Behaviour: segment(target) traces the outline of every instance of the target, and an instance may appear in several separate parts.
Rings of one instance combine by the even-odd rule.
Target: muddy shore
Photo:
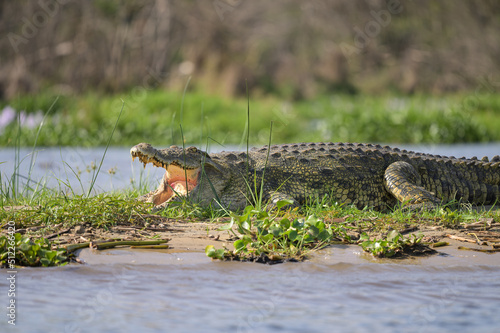
[[[43,237],[60,246],[89,242],[99,242],[113,240],[141,240],[168,239],[169,252],[204,252],[206,245],[213,245],[217,248],[227,247],[232,250],[232,242],[237,239],[232,232],[217,230],[228,223],[229,218],[221,218],[217,221],[193,221],[178,219],[173,219],[151,214],[147,216],[147,223],[136,225],[129,223],[119,223],[105,228],[95,227],[85,223],[69,228],[61,226],[55,226],[42,228],[34,227],[18,230],[18,232],[34,237]],[[433,248],[433,244],[439,244],[456,249],[492,253],[500,251],[500,223],[492,218],[476,221],[458,228],[449,228],[437,225],[414,225],[398,232],[406,236],[414,234],[418,236],[423,235],[422,242]],[[350,231],[351,240],[359,239],[360,232]],[[370,236],[384,236],[379,234],[371,234]]]

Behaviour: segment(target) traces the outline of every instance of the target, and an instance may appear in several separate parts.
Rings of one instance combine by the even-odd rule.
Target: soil
[[[218,248],[226,247],[232,250],[232,242],[237,239],[231,232],[217,230],[228,223],[229,218],[222,218],[215,222],[203,221],[178,220],[151,214],[146,217],[148,222],[144,225],[137,225],[121,223],[107,228],[99,228],[84,224],[69,228],[60,227],[56,225],[48,230],[37,230],[38,227],[17,230],[21,233],[26,233],[35,237],[44,237],[61,246],[78,243],[91,242],[95,243],[113,240],[151,240],[168,239],[169,251],[176,252],[204,252],[206,245],[212,245]],[[449,246],[463,250],[479,251],[488,253],[500,252],[500,223],[492,218],[487,218],[480,221],[456,228],[448,228],[441,226],[434,226],[422,225],[398,231],[404,235],[423,235],[422,242],[430,245],[426,249],[433,248],[433,244]],[[358,239],[360,234],[351,230],[350,235],[352,240]],[[414,256],[420,252],[425,254],[430,252],[420,249],[415,250]]]
[[[72,228],[64,228],[57,225],[43,232],[37,231],[38,227],[16,230],[23,234],[27,233],[36,237],[43,237],[53,242],[62,246],[88,242],[92,242],[96,243],[114,240],[169,240],[168,244],[170,249],[181,252],[187,251],[204,252],[206,245],[213,245],[217,247],[227,246],[230,250],[232,247],[232,242],[236,239],[226,231],[218,231],[219,228],[225,225],[224,220],[228,222],[228,219],[223,219],[219,222],[175,220],[157,215],[147,215],[148,224],[144,225],[137,225],[121,223],[104,228],[91,226],[86,224],[78,225]]]

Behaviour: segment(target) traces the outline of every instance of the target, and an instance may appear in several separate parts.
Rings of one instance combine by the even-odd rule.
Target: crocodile
[[[163,149],[157,149],[146,143],[140,143],[131,149],[132,159],[138,158],[144,165],[151,163],[166,170],[158,188],[138,199],[153,203],[156,210],[164,208],[171,202],[187,198],[204,206],[214,205],[233,210],[242,209],[258,197],[272,208],[281,200],[289,200],[290,204],[297,206],[303,204],[310,198],[328,196],[334,202],[351,204],[361,209],[368,207],[377,210],[387,210],[399,205],[412,208],[436,207],[442,204],[456,201],[478,205],[495,204],[500,198],[500,157],[476,159],[458,158],[414,152],[373,144],[345,143],[320,143],[276,144],[238,152],[222,152],[209,154],[195,147],[182,148],[175,146]]]

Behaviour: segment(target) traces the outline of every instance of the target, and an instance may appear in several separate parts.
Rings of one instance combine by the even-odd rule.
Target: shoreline
[[[133,223],[127,222],[120,222],[102,227],[94,226],[89,223],[85,222],[68,227],[61,224],[44,227],[37,226],[16,230],[20,233],[33,239],[46,238],[56,247],[60,247],[88,242],[98,243],[103,241],[118,240],[132,241],[155,240],[168,240],[168,253],[181,253],[185,252],[204,253],[207,246],[211,245],[217,248],[226,248],[231,251],[234,249],[233,242],[238,239],[235,235],[227,230],[221,231],[220,228],[226,226],[231,218],[223,217],[214,220],[204,219],[169,218],[153,214],[142,214],[135,219]],[[470,223],[459,225],[455,228],[446,227],[437,223],[414,223],[402,226],[395,223],[389,223],[385,225],[387,230],[394,229],[405,237],[422,236],[422,244],[431,251],[435,249],[439,252],[458,251],[471,255],[479,253],[495,253],[500,252],[500,223],[497,218],[484,217]],[[363,230],[355,230],[355,226],[363,220],[355,218],[344,225],[352,228],[347,230],[351,241],[336,240],[325,247],[329,248],[334,244],[356,245],[361,253],[371,256],[368,252],[364,252],[358,241]],[[374,228],[366,234],[371,238],[383,237],[387,232]],[[424,250],[423,252],[405,253],[403,257],[433,256]],[[322,218],[326,224],[340,223],[338,218]],[[5,210],[14,209],[18,211],[27,209],[25,205],[16,207],[4,207]],[[0,230],[0,236],[8,234],[5,227]],[[399,257],[386,259],[397,263]],[[235,224],[231,229],[237,234],[237,228]],[[481,207],[479,211],[487,211],[488,207]],[[433,244],[442,245],[434,248]],[[137,223],[142,219],[143,223]]]

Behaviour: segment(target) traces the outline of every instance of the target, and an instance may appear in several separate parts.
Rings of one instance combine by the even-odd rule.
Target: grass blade
[[[110,136],[109,137],[102,157],[98,167],[97,171],[92,177],[91,184],[88,191],[87,196],[88,197],[89,197],[93,189],[98,176],[101,168],[108,149],[110,145],[113,135],[117,127],[117,125],[122,114],[124,107],[125,102],[123,100],[122,103],[121,109]]]

